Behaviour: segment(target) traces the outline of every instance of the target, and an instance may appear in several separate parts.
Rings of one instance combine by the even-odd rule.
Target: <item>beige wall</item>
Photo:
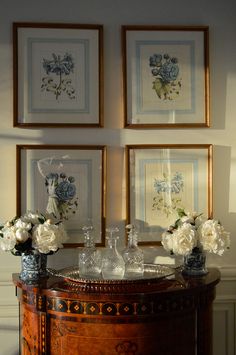
[[[234,0],[200,0],[196,1],[186,0],[172,1],[144,0],[66,0],[35,1],[23,0],[1,0],[0,27],[0,197],[0,220],[4,221],[14,215],[16,210],[16,163],[15,150],[16,144],[106,144],[108,149],[107,200],[107,225],[116,224],[124,228],[125,208],[125,187],[124,148],[125,144],[166,143],[210,143],[214,145],[213,200],[214,216],[220,219],[224,226],[231,232],[232,240],[231,250],[223,257],[208,256],[208,263],[220,266],[225,270],[230,270],[235,277],[236,273],[235,264],[236,244],[234,236],[236,221],[236,95],[236,43],[235,39],[236,27],[236,4]],[[104,129],[25,129],[13,128],[13,109],[12,36],[11,27],[13,21],[44,22],[93,23],[104,24]],[[211,111],[212,127],[208,129],[168,130],[130,130],[122,128],[123,117],[122,96],[122,77],[120,31],[121,26],[129,24],[184,25],[208,25],[210,29],[210,59]],[[0,315],[5,320],[7,306],[11,312],[13,305],[12,296],[14,289],[10,286],[11,273],[20,269],[18,258],[5,253],[0,253],[0,287],[7,286],[0,301]],[[61,251],[50,259],[50,263],[59,267],[78,260],[76,251]],[[158,249],[145,251],[148,258],[153,258],[162,252]]]

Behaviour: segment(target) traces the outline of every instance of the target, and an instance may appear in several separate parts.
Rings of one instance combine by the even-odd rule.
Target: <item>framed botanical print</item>
[[[83,227],[88,226],[93,227],[94,238],[97,245],[101,246],[105,244],[105,182],[106,160],[106,146],[72,145],[17,145],[17,215],[21,215],[29,211],[47,213],[57,220],[63,221],[69,237],[66,247],[75,247],[83,245],[84,240],[83,231]]]
[[[179,145],[175,144],[154,145],[126,145],[127,181],[127,224],[131,223],[135,225],[139,233],[141,245],[151,245],[160,244],[162,233],[178,218],[177,211],[180,208],[190,212],[197,212],[204,213],[207,217],[212,217],[212,146],[207,144],[185,144]]]
[[[133,26],[129,26],[122,26],[123,79],[124,87],[124,110],[125,114],[124,123],[125,128],[183,128],[210,127],[209,102],[209,30],[208,26]]]
[[[30,23],[13,23],[13,49],[14,103],[14,126],[21,127],[102,127],[103,123],[103,25],[97,25]]]

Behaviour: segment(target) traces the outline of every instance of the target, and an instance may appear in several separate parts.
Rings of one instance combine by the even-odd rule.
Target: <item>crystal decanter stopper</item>
[[[125,264],[125,278],[129,278],[130,279],[140,277],[142,277],[144,270],[144,256],[143,252],[138,246],[138,235],[133,225],[130,224],[125,227],[128,231],[128,243],[127,248],[124,249],[123,253],[123,257]]]
[[[101,260],[102,262],[101,254],[100,250],[96,248],[93,236],[91,233],[94,227],[90,226],[84,226],[82,229],[84,233],[84,246],[80,252],[79,253],[79,272],[81,277],[88,278],[97,278],[100,276],[101,270]]]
[[[103,279],[122,279],[124,275],[124,271],[125,267],[124,261],[120,253],[118,252],[117,247],[117,240],[120,238],[115,234],[120,230],[116,227],[113,227],[106,229],[107,234],[106,238],[107,240],[107,244],[102,261],[102,273]]]

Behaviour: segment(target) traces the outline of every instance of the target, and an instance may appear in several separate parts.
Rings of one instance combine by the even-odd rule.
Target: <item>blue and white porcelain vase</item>
[[[190,254],[184,256],[184,263],[182,272],[184,275],[195,276],[202,276],[207,274],[208,272],[206,266],[206,256],[204,252],[199,248],[195,247]]]
[[[19,277],[22,281],[28,284],[33,284],[38,283],[40,279],[47,276],[47,269],[46,271],[47,263],[47,254],[43,254],[35,250],[29,250],[31,251],[24,252],[22,253],[21,258],[21,271]]]

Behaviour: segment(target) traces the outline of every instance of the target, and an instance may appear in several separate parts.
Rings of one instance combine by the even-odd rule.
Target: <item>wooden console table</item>
[[[205,277],[183,277],[179,271],[171,278],[167,278],[136,283],[128,282],[124,284],[106,284],[94,285],[90,283],[84,284],[69,282],[57,277],[51,277],[44,279],[37,285],[26,285],[20,281],[17,274],[13,274],[13,280],[16,287],[20,308],[20,354],[84,355],[212,355],[212,305],[215,295],[215,287],[221,278],[218,270],[211,268]]]

